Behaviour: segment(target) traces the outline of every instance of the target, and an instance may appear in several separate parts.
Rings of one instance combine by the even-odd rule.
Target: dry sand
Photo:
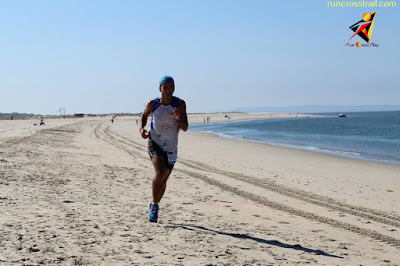
[[[255,143],[223,139],[205,133],[188,131],[180,133],[179,158],[160,206],[159,224],[148,223],[147,210],[151,197],[151,180],[154,174],[147,152],[146,141],[141,138],[134,118],[117,118],[112,125],[109,119],[85,119],[48,120],[46,127],[34,127],[19,121],[0,121],[0,265],[179,265],[292,265],[296,264],[323,265],[400,265],[400,167],[333,157],[304,151],[292,150]],[[209,115],[212,122],[228,120],[224,114],[202,115],[190,116],[190,121],[202,122]],[[231,120],[257,118],[262,115],[231,114]]]

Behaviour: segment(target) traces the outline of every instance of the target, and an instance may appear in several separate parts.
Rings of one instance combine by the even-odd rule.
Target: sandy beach
[[[142,139],[134,117],[117,117],[112,125],[109,118],[49,119],[43,127],[33,126],[32,120],[0,121],[0,265],[272,265],[400,265],[400,166],[361,161],[237,140],[222,139],[210,134],[190,130],[179,135],[179,157],[160,205],[159,224],[149,223],[147,217],[148,205],[151,200],[151,183],[154,173],[147,151],[147,141]],[[295,116],[297,114],[196,114],[189,117],[189,123],[203,123],[207,116],[213,122]]]

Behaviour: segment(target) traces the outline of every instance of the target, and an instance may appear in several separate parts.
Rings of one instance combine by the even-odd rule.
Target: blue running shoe
[[[151,222],[157,223],[158,217],[158,212],[159,208],[158,204],[151,204],[150,202],[150,210],[148,215],[150,223]]]

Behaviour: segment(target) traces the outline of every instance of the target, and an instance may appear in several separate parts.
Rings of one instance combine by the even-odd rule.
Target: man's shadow
[[[210,233],[224,235],[229,236],[240,239],[247,239],[261,243],[280,247],[285,248],[289,248],[314,254],[337,258],[344,258],[333,254],[330,254],[318,249],[312,249],[304,247],[299,244],[292,245],[283,243],[279,241],[275,240],[268,240],[260,238],[250,236],[246,234],[229,233],[206,228],[202,226],[193,225],[177,224],[167,225],[166,224],[165,228],[181,228],[192,231],[198,231],[202,230]]]

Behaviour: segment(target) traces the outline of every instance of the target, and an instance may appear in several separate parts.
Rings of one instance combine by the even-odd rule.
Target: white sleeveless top
[[[179,102],[179,98],[173,97],[172,103],[168,106],[161,104],[159,97],[154,100],[154,105],[151,113],[152,121],[151,119],[150,135],[152,140],[157,143],[162,150],[168,152],[173,152],[177,151],[178,139],[179,127],[174,114],[174,108],[178,106]]]

